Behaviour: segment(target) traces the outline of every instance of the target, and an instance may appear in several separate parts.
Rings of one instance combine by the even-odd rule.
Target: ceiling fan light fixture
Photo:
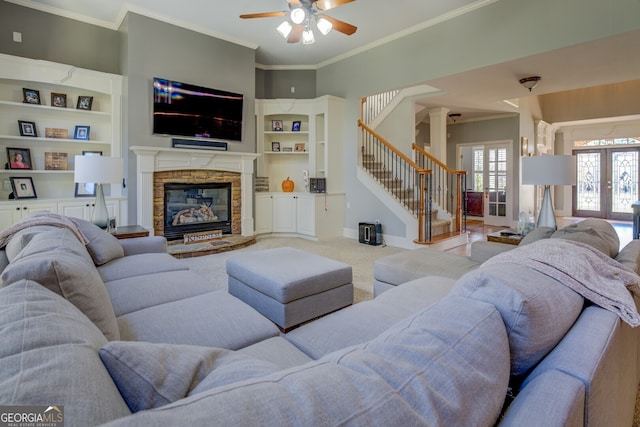
[[[300,24],[305,20],[306,16],[306,14],[303,8],[298,7],[293,9],[292,9],[290,13],[290,17],[291,21],[295,24]]]
[[[279,33],[286,39],[289,35],[291,32],[293,27],[292,26],[288,21],[284,21],[276,28]]]
[[[312,44],[315,42],[315,38],[313,33],[311,29],[307,28],[303,31],[302,36],[302,43],[305,44]]]
[[[326,35],[332,30],[333,26],[331,22],[326,19],[322,17],[321,17],[316,21],[316,25],[319,31],[324,35]]]
[[[535,88],[541,79],[541,77],[537,76],[531,76],[529,77],[523,78],[519,80],[519,83],[526,88],[531,92],[533,88]]]

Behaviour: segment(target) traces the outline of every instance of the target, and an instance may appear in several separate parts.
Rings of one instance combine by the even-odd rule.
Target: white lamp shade
[[[123,162],[121,158],[108,157],[104,156],[90,156],[76,155],[74,169],[74,181],[78,183],[88,183],[111,184],[120,183],[123,178]]]
[[[283,21],[276,29],[285,39],[288,37],[292,30],[292,25],[287,21]]]
[[[332,23],[326,19],[322,17],[321,17],[317,20],[316,24],[318,29],[323,35],[327,35],[332,29]]]
[[[522,184],[527,185],[575,185],[576,181],[576,160],[575,156],[567,155],[557,156],[534,156],[522,158]]]

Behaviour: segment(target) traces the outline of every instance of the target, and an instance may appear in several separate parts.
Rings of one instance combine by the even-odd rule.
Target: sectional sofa
[[[354,305],[284,333],[250,306],[223,291],[211,290],[211,285],[165,253],[165,239],[152,237],[119,241],[86,222],[63,217],[54,225],[35,220],[0,235],[3,246],[0,278],[0,405],[54,405],[63,409],[65,426],[238,425],[506,425],[631,425],[640,370],[638,364],[638,331],[628,325],[639,320],[626,299],[605,309],[587,301],[570,278],[563,280],[540,270],[532,261],[550,248],[572,249],[582,271],[598,267],[596,274],[634,303],[625,286],[636,287],[639,247],[636,240],[619,252],[591,227],[584,230],[601,249],[564,239],[544,239],[497,255],[458,278],[427,275],[394,285],[372,300]],[[551,240],[564,242],[549,246]]]

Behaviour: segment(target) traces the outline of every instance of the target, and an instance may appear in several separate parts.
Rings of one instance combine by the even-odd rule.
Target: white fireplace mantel
[[[254,236],[253,201],[253,185],[254,161],[260,155],[253,153],[247,153],[194,149],[168,148],[145,146],[133,146],[129,148],[137,155],[137,219],[138,223],[153,233],[153,174],[157,171],[164,171],[193,169],[234,172],[240,173],[241,179],[241,232],[243,236]]]

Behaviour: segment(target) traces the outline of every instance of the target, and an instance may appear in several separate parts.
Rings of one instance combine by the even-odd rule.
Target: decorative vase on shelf
[[[287,177],[286,179],[282,181],[282,188],[283,192],[293,192],[294,188],[294,182]]]

